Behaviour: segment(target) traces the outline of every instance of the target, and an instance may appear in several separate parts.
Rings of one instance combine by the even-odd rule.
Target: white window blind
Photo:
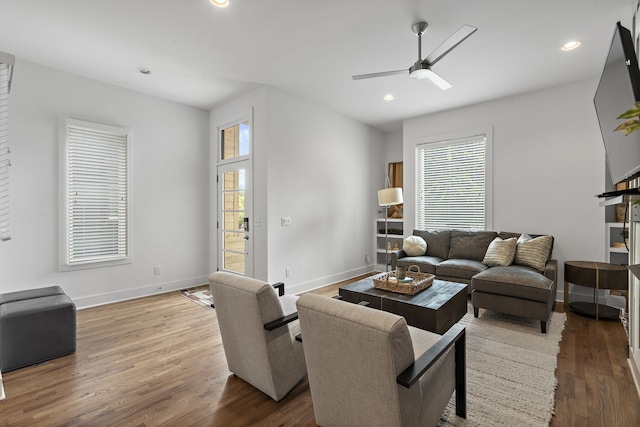
[[[8,101],[11,83],[12,73],[15,60],[15,56],[0,52],[0,241],[5,241],[10,240],[9,219],[9,172],[11,165],[10,159],[9,136],[9,108]]]
[[[485,194],[486,188],[486,135],[479,135],[468,138],[417,145],[417,225],[418,229],[439,228],[472,229],[484,229],[486,221]]]
[[[129,256],[129,246],[128,242],[129,230],[128,216],[129,178],[129,133],[127,129],[101,125],[73,120],[66,120],[66,241],[65,262],[66,266],[83,265],[116,261],[127,261]]]

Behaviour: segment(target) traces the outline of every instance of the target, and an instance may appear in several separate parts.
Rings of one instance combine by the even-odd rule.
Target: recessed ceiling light
[[[566,51],[572,50],[580,46],[581,44],[581,42],[576,40],[572,40],[564,44],[561,48],[561,50]]]
[[[383,97],[384,102],[385,101],[390,101],[394,99],[394,96],[392,94],[388,94]]]
[[[210,0],[210,2],[214,5],[218,7],[226,7],[229,5],[229,1],[227,0]]]
[[[144,67],[136,67],[136,70],[142,74],[147,75],[151,74],[151,72],[148,68]]]

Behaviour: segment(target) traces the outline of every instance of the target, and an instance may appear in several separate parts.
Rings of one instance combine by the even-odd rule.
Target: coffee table
[[[375,288],[372,278],[378,276],[372,276],[367,278],[344,286],[339,288],[339,295],[346,301],[356,303],[367,301],[370,307],[397,314],[404,317],[409,325],[439,334],[443,334],[467,313],[467,285],[459,283],[444,281],[436,279],[430,287],[413,296],[397,293]]]

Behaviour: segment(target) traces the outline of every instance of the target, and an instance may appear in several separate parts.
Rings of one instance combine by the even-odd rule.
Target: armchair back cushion
[[[412,336],[404,318],[393,314],[313,294],[305,294],[297,302],[311,394],[317,424],[324,426],[411,426],[436,425],[453,391],[454,365],[452,353],[441,359],[410,389],[396,384],[396,377],[415,360]],[[441,336],[418,330],[422,341],[426,339],[429,343],[417,341],[415,345],[423,351],[438,340]]]
[[[297,321],[271,331],[264,330],[264,324],[282,317],[287,314],[276,291],[268,284],[255,279],[223,272],[216,272],[209,276],[209,281],[217,316],[219,328],[228,365],[230,371],[277,401],[284,397],[306,374],[302,345],[294,340],[299,331],[299,325]]]

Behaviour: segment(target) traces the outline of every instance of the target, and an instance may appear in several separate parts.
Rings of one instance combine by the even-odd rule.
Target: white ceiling
[[[230,6],[221,10],[205,0],[0,0],[0,50],[22,59],[201,108],[208,109],[263,84],[273,85],[385,131],[398,129],[402,119],[599,76],[617,20],[630,27],[635,0],[300,0],[230,0]],[[413,23],[423,20],[430,24],[423,38],[423,58],[463,24],[475,25],[479,30],[432,68],[454,86],[443,92],[427,81],[417,81],[401,75],[353,82],[351,75],[408,68],[417,60],[417,39],[410,29]],[[582,40],[580,49],[562,53],[559,46],[571,39]],[[148,77],[135,70],[139,65],[151,69]],[[389,103],[381,100],[388,92],[396,97]]]

